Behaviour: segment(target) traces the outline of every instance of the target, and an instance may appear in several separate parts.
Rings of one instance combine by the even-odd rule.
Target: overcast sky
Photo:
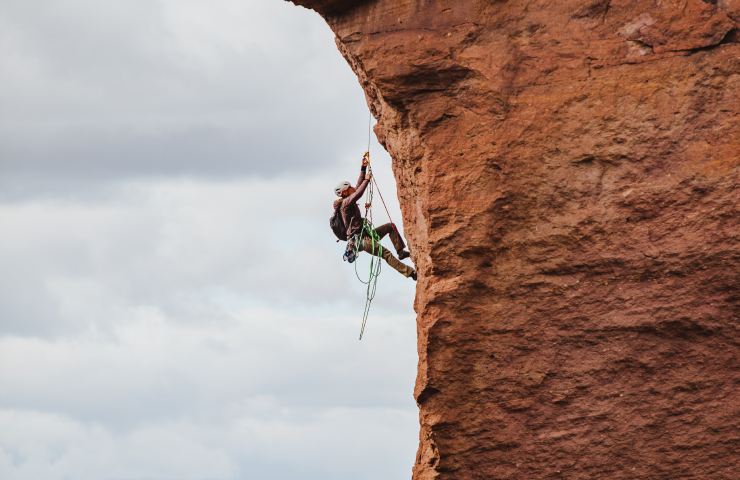
[[[383,271],[365,339],[357,341],[365,292],[328,228],[334,184],[345,179],[354,180],[367,139],[368,110],[356,79],[336,49],[330,30],[316,13],[277,0],[0,0],[0,375],[0,479],[7,480],[273,480],[409,479],[417,443],[417,411],[411,395],[417,362],[412,282],[388,268]],[[375,172],[395,219],[400,220],[389,158],[373,141]]]

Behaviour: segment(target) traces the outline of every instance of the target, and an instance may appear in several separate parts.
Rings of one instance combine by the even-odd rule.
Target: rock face
[[[738,205],[740,54],[737,29],[739,0],[564,0],[560,2],[512,0],[295,0],[323,15],[336,34],[338,47],[356,73],[378,122],[375,133],[391,154],[406,231],[420,275],[416,299],[419,365],[415,394],[420,410],[420,442],[413,479],[737,479],[740,446],[739,337],[740,231]]]

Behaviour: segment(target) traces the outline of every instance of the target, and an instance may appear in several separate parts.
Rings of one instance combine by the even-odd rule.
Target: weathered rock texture
[[[359,78],[378,123],[376,134],[392,156],[406,230],[420,274],[417,295],[419,368],[415,394],[420,410],[420,445],[413,473],[414,479],[739,479],[738,278],[740,274],[738,208],[740,49],[736,27],[740,16],[740,0],[569,0],[557,1],[431,0],[295,1],[320,12],[337,35],[337,45]]]

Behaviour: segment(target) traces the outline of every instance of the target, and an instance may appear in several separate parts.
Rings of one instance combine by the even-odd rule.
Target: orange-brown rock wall
[[[558,1],[426,0],[300,1],[322,13],[337,36],[337,45],[357,75],[378,122],[376,134],[392,156],[405,227],[420,275],[417,291],[419,369],[415,393],[420,409],[420,445],[413,474],[416,480],[513,479],[738,479],[739,423],[738,288],[740,275],[738,167],[740,160],[740,49],[737,28],[740,0],[570,0]]]

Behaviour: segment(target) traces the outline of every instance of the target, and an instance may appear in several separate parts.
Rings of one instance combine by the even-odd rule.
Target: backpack
[[[333,215],[330,218],[329,222],[331,229],[339,240],[347,241],[347,236],[346,227],[342,218],[341,211],[340,212],[342,203],[340,200],[335,207]]]

